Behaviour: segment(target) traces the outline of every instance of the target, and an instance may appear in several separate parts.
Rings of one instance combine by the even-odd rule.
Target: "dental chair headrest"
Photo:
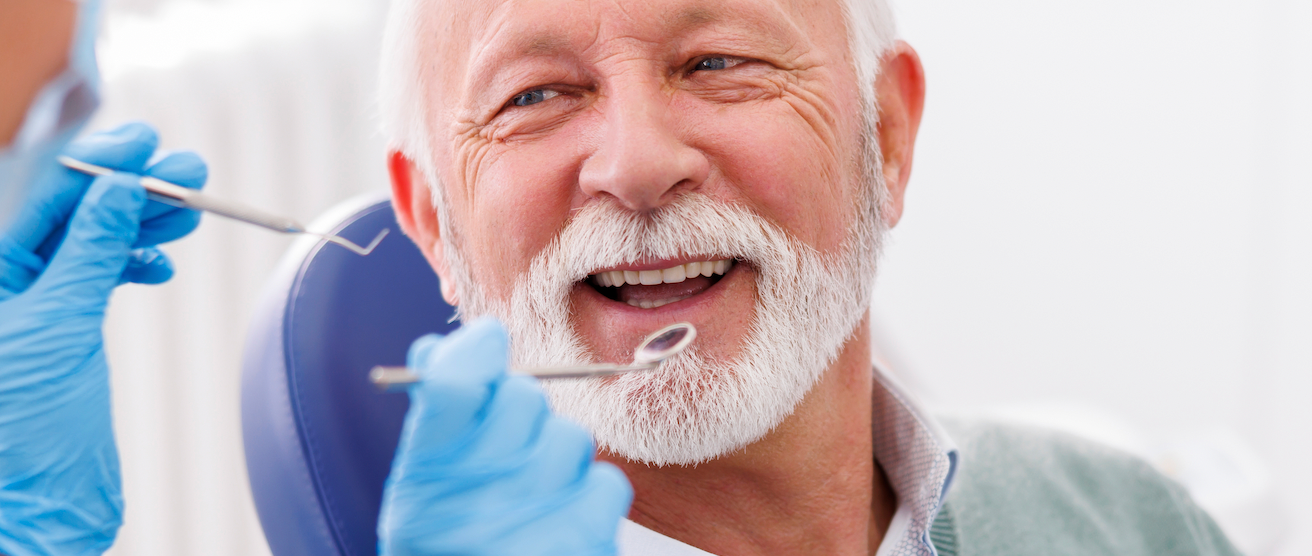
[[[373,365],[403,365],[409,344],[422,334],[453,331],[458,325],[448,323],[455,310],[442,300],[436,276],[416,246],[398,229],[390,202],[378,194],[339,205],[310,227],[315,230],[328,230],[358,243],[367,243],[383,227],[393,231],[370,256],[361,257],[341,247],[309,237],[293,245],[274,276],[252,324],[243,361],[242,406],[243,436],[251,488],[265,535],[275,556],[360,556],[377,554],[376,526],[383,486],[395,451],[409,398],[403,393],[382,393],[367,380],[368,372]]]

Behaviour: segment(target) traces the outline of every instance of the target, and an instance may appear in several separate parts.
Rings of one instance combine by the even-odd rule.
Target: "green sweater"
[[[1209,516],[1193,502],[1188,493],[1138,458],[1062,433],[1040,429],[943,419],[942,424],[960,450],[960,464],[955,481],[929,534],[940,556],[1112,555],[1121,556],[1215,556],[1239,554]]]

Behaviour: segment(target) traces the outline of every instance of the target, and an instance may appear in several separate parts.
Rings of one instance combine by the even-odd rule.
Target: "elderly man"
[[[871,363],[869,307],[882,235],[900,218],[924,96],[924,76],[915,50],[896,39],[891,14],[882,0],[409,0],[395,4],[385,50],[383,107],[395,148],[389,160],[398,219],[441,277],[442,293],[466,318],[490,314],[507,324],[512,362],[526,366],[579,362],[628,362],[641,337],[670,323],[689,321],[700,331],[694,347],[650,373],[544,384],[552,410],[588,428],[603,460],[618,466],[632,484],[635,499],[619,534],[621,551],[640,554],[1233,554],[1233,548],[1180,488],[1129,457],[1054,434],[966,423],[941,427]],[[419,349],[449,352],[429,380],[488,365],[505,347],[494,339]],[[397,462],[380,531],[389,546],[388,515],[400,505],[422,462]],[[484,415],[498,410],[494,385],[479,391]],[[425,432],[411,429],[403,443],[422,441]],[[493,436],[475,424],[462,434]],[[584,462],[590,473],[610,467]]]

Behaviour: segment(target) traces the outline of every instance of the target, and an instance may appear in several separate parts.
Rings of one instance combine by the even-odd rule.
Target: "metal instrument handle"
[[[141,185],[151,194],[151,198],[167,204],[204,211],[285,233],[305,233],[304,226],[291,219],[275,215],[238,203],[227,201],[151,177],[143,177],[140,181]]]
[[[510,369],[510,375],[531,376],[544,380],[553,379],[584,378],[608,376],[655,369],[658,364],[626,365],[605,364],[607,365],[597,365],[550,367],[530,369]],[[384,391],[401,391],[410,385],[420,381],[419,376],[407,367],[376,366],[369,373],[370,381]]]

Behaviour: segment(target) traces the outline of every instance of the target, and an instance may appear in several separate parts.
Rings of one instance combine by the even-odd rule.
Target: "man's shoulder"
[[[948,497],[938,533],[950,533],[959,549],[955,554],[1080,554],[1229,555],[1237,553],[1217,527],[1179,485],[1165,477],[1146,462],[1127,453],[1059,431],[976,420],[943,419],[943,425],[958,446],[961,464]]]

